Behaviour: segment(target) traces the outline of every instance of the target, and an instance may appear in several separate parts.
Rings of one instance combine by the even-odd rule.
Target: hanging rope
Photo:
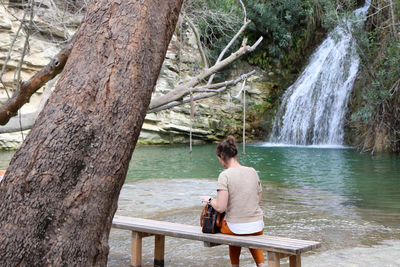
[[[231,87],[229,87],[229,89],[227,91],[227,100],[229,104],[232,103],[232,96]],[[225,83],[225,87],[226,87],[228,86],[226,80]]]
[[[190,119],[191,117],[190,124],[190,154],[192,154],[192,132],[194,116],[194,103],[193,94],[191,90],[190,93]]]
[[[183,30],[182,25],[182,19],[179,19],[179,37],[178,35],[179,41],[179,49],[178,53],[179,61],[179,84],[181,80],[182,60],[182,55],[183,39],[182,34]]]
[[[245,90],[246,79],[244,79],[243,82],[241,91],[243,91],[243,131],[242,136],[243,150],[243,154],[246,154],[245,149],[245,133],[246,115],[246,88]]]
[[[21,116],[21,110],[18,110],[18,117],[20,129],[21,137],[23,143],[24,139],[24,136],[22,124],[21,118],[22,114]]]
[[[235,99],[239,99],[241,93],[243,93],[243,125],[242,138],[243,150],[243,154],[245,154],[245,133],[246,115],[246,91],[245,87],[247,79],[248,78],[244,75],[242,75],[241,78],[243,81],[242,86],[240,90],[236,96],[234,96]]]

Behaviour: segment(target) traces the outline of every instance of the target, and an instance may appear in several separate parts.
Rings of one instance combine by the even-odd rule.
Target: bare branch
[[[247,15],[246,8],[243,2],[241,1],[243,0],[238,0],[240,3],[242,7],[244,15],[244,24],[246,24],[247,19]]]
[[[3,80],[3,76],[6,70],[7,64],[8,62],[11,58],[11,54],[16,41],[23,26],[23,22],[22,24],[21,22],[16,33],[12,41],[11,42],[8,52],[8,53],[2,67],[2,70],[0,74],[0,81],[4,88],[8,97],[9,99],[10,97],[7,86]],[[25,11],[23,19],[25,19],[26,13]]]
[[[207,93],[199,94],[195,95],[193,99],[197,100],[210,97],[222,92],[226,90],[228,86],[236,85],[236,84],[254,74],[255,70],[252,71],[246,74],[241,75],[240,77],[234,80],[227,81],[210,85],[203,86],[194,88],[186,88],[186,89],[188,93],[193,92],[205,92]],[[181,100],[177,101],[170,101],[170,102],[156,108],[147,110],[147,113],[152,113],[167,109],[186,103],[190,101],[190,97],[185,97]],[[210,91],[204,91],[212,88],[217,88],[216,90]]]
[[[192,29],[195,35],[198,48],[203,62],[205,68],[206,68],[210,67],[208,65],[207,58],[206,58],[200,38],[200,35],[196,27],[189,17],[187,16],[185,16],[185,18],[187,21],[189,25]]]
[[[61,72],[65,64],[72,49],[74,38],[72,38],[65,48],[62,49],[44,68],[33,75],[28,81],[22,82],[18,91],[16,91],[12,97],[0,107],[0,125],[4,125],[8,122],[11,117],[15,115],[20,108],[28,101],[31,96],[47,82],[52,79]]]
[[[230,64],[237,59],[246,54],[253,51],[259,45],[263,38],[261,36],[253,46],[246,46],[242,47],[234,53],[225,59],[211,67],[202,71],[202,72],[183,85],[178,87],[166,94],[153,99],[149,106],[149,110],[151,110],[168,103],[172,101],[176,101],[183,97],[190,92],[188,89],[198,84],[204,79],[214,73],[222,69]]]
[[[147,111],[148,114],[158,112],[164,110],[169,109],[176,106],[181,105],[190,101],[190,96],[188,97],[186,97],[179,101],[173,101],[166,104],[162,106]],[[193,96],[193,100],[195,101],[201,99],[211,97],[216,95],[217,94],[226,90],[226,87],[222,87],[214,92],[205,93],[196,95],[197,96]]]
[[[182,8],[182,13],[189,17],[194,21],[199,22],[204,25],[205,29],[204,30],[205,35],[201,36],[206,39],[207,39],[208,47],[212,49],[214,46],[214,40],[221,38],[221,35],[230,39],[232,36],[242,24],[242,19],[239,19],[234,9],[227,10],[223,8],[211,9],[210,10],[207,4],[207,1],[189,0],[185,0],[183,10]],[[195,6],[197,8],[192,8]]]
[[[15,132],[21,130],[26,130],[31,129],[39,113],[49,97],[51,93],[51,88],[57,78],[57,76],[47,84],[41,100],[39,109],[35,112],[21,115],[22,127],[20,127],[17,116],[10,119],[6,126],[0,127],[0,133],[6,133]],[[235,85],[244,79],[246,79],[255,73],[255,70],[250,72],[242,75],[236,79],[204,86],[193,88],[188,88],[189,91],[200,93],[193,96],[194,101],[211,97],[223,92],[230,86]],[[180,101],[173,101],[157,108],[147,111],[147,114],[156,112],[164,110],[190,102],[190,96],[184,98]],[[216,88],[214,90],[211,88]]]
[[[38,112],[31,112],[33,113],[22,114],[21,119],[21,121],[18,116],[17,116],[10,118],[7,124],[7,125],[0,127],[0,134],[6,133],[10,133],[27,130],[31,129],[38,115]]]
[[[18,131],[22,131],[27,130],[32,128],[39,114],[48,100],[52,93],[52,88],[58,79],[58,75],[56,77],[49,81],[46,85],[41,98],[38,109],[31,113],[19,114],[18,118],[17,116],[10,118],[10,119],[5,126],[0,127],[0,134],[5,133],[10,133]]]
[[[368,14],[367,18],[373,17],[374,16],[381,12],[382,12],[382,10],[388,7],[390,7],[390,4],[389,4],[385,6],[380,8],[376,7],[371,4],[371,6],[372,6],[378,11],[373,12],[375,13]]]
[[[218,58],[216,62],[217,63],[219,63],[222,59],[226,52],[232,45],[246,28],[251,22],[250,20],[246,22],[245,23],[234,36],[224,49],[223,49]],[[213,73],[209,79],[208,83],[206,84],[211,84],[215,75]]]
[[[34,10],[34,1],[32,0],[30,0],[30,11],[29,26],[26,30],[26,34],[23,48],[21,57],[15,73],[14,76],[14,80],[17,84],[17,86],[15,87],[14,85],[14,88],[17,88],[16,90],[17,92],[20,88],[21,73],[22,67],[24,60],[29,44],[30,33],[29,29],[31,28],[33,22]],[[15,80],[15,75],[17,75],[17,77]]]
[[[255,70],[254,70],[250,72],[242,75],[238,78],[234,80],[226,81],[209,85],[207,85],[199,87],[194,88],[191,90],[200,89],[207,89],[218,88],[222,86],[227,86],[234,85],[241,81],[242,80],[247,79],[247,78],[255,73]]]

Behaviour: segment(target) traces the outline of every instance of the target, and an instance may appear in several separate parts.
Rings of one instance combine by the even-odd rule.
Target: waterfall
[[[273,143],[297,145],[342,145],[344,137],[344,124],[348,101],[358,70],[360,60],[349,29],[360,24],[345,20],[333,30],[312,55],[309,63],[301,75],[286,91],[283,97],[282,103],[275,118],[270,140]],[[367,2],[364,7],[354,11],[358,18],[363,17],[357,22],[364,22],[369,5]]]

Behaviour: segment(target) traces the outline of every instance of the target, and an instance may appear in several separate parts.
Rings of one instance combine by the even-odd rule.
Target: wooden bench
[[[208,246],[223,244],[251,248],[262,249],[267,252],[268,262],[268,267],[276,267],[280,266],[280,259],[289,257],[290,267],[301,267],[301,254],[308,251],[321,247],[319,242],[301,240],[263,235],[257,236],[239,236],[220,234],[203,234],[200,226],[196,226],[160,221],[122,216],[114,216],[112,227],[132,231],[131,266],[136,267],[140,267],[142,262],[142,238],[155,235],[154,266],[164,266],[164,256],[165,236],[202,241]]]

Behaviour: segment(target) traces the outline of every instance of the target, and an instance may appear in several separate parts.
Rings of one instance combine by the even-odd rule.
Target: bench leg
[[[289,259],[290,267],[301,267],[301,256],[299,255],[293,255],[289,257]]]
[[[134,267],[141,267],[142,261],[142,234],[138,232],[132,232],[132,236],[131,253],[131,266]]]
[[[155,241],[154,260],[154,267],[164,267],[164,260],[165,242],[165,236],[161,235],[155,235]]]
[[[273,252],[268,252],[268,267],[280,267],[280,257],[279,253]]]

